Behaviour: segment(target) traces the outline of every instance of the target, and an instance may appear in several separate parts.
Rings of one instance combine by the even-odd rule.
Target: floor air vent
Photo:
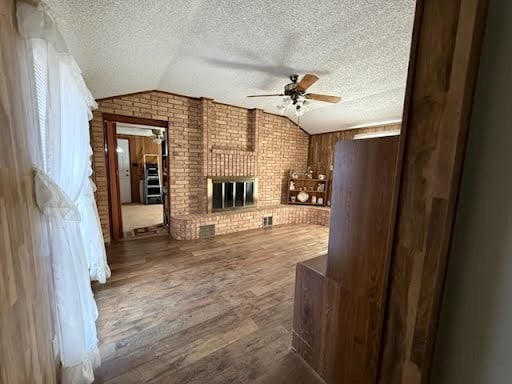
[[[212,225],[206,225],[200,226],[199,231],[199,238],[206,238],[215,236],[215,224],[210,224]]]
[[[272,226],[273,222],[273,217],[271,216],[267,216],[263,217],[263,227],[268,227]]]

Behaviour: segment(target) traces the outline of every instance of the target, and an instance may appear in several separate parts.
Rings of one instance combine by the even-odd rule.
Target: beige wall
[[[508,0],[491,0],[490,10],[475,100],[454,236],[451,252],[434,364],[432,384],[503,384],[512,382],[512,150],[512,127],[509,114],[512,109],[512,77],[511,73],[512,53],[512,3]]]
[[[19,101],[26,100],[20,92],[20,65],[16,60],[18,52],[13,44],[19,38],[16,34],[13,17],[14,2],[10,0],[0,0],[0,127],[1,131],[0,148],[0,383],[22,383],[51,384],[56,382],[56,364],[53,358],[52,342],[52,314],[49,291],[50,284],[49,261],[41,256],[39,238],[41,217],[33,197],[33,174],[28,149],[28,140],[33,138],[32,132],[27,132],[27,127],[31,127],[24,118],[25,111]]]
[[[94,154],[94,176],[98,189],[96,197],[105,240],[110,241],[108,214],[107,170],[105,163],[103,125],[102,113],[110,113],[169,121],[169,150],[170,202],[171,217],[190,214],[207,212],[207,196],[206,177],[211,176],[255,176],[259,178],[259,206],[269,206],[283,203],[286,198],[287,173],[290,168],[305,169],[307,165],[307,156],[309,136],[287,118],[266,113],[258,109],[250,110],[218,103],[206,98],[198,99],[156,91],[149,91],[136,94],[115,97],[99,101],[99,109],[95,112],[91,127],[91,137]]]

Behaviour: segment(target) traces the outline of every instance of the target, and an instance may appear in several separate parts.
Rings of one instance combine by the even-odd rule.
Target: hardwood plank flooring
[[[207,239],[191,241],[176,241],[166,236],[116,243],[107,250],[113,275],[107,284],[93,286],[100,314],[97,324],[102,363],[95,373],[97,384],[165,383],[174,384],[239,383],[270,384],[315,384],[324,382],[290,349],[291,341],[293,295],[296,263],[324,254],[327,250],[328,228],[310,225],[288,225],[266,229],[254,230]]]

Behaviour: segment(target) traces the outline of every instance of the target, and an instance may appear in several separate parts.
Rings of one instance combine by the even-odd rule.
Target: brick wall
[[[247,109],[223,104],[215,103],[210,100],[210,104],[214,107],[210,109],[212,113],[209,123],[209,147],[212,149],[224,149],[246,151],[254,151],[254,126],[249,123],[251,111]]]
[[[305,170],[307,167],[307,157],[309,141],[309,137],[292,122],[287,119],[283,121],[282,117],[257,111],[258,139],[257,147],[258,155],[259,201],[262,205],[274,205],[282,203],[286,203],[287,195],[289,170],[294,169]]]
[[[259,180],[259,206],[268,206],[282,203],[286,198],[287,173],[290,168],[306,169],[309,137],[287,118],[266,113],[260,110],[252,110],[221,104],[205,98],[198,99],[156,91],[149,91],[141,93],[110,98],[99,101],[99,109],[95,111],[91,126],[91,139],[94,153],[93,157],[94,177],[98,189],[96,197],[105,240],[110,242],[108,210],[107,173],[104,150],[103,113],[107,113],[169,121],[169,170],[170,184],[169,188],[171,216],[207,213],[206,176],[257,176]]]
[[[203,104],[207,118],[203,119],[204,151],[207,155],[206,176],[257,176],[256,130],[257,126],[255,121],[256,111],[213,102],[210,98],[206,100]]]
[[[267,206],[245,211],[238,211],[222,212],[210,214],[177,216],[171,221],[171,225],[170,232],[174,239],[181,240],[191,240],[200,238],[200,227],[207,225],[215,225],[215,236],[236,232],[259,228],[263,228],[263,217],[271,216],[273,220],[273,225],[292,224],[312,224],[316,225],[329,226],[330,216],[330,209],[325,207],[304,206],[290,205],[279,205],[275,206]]]

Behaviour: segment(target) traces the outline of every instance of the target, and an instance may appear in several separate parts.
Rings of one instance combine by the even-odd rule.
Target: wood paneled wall
[[[139,181],[144,179],[143,156],[145,154],[158,154],[160,157],[160,172],[162,172],[162,146],[154,142],[152,137],[129,135],[118,134],[116,138],[129,139],[130,162],[131,190],[132,203],[140,203],[140,196]]]
[[[486,13],[487,0],[418,0],[413,46],[402,129],[403,160],[402,179],[398,202],[398,213],[391,270],[390,286],[379,384],[428,384],[439,311],[454,218],[463,156]]]
[[[320,173],[320,174],[331,175],[331,169],[334,162],[334,151],[336,143],[341,140],[348,140],[353,139],[356,134],[371,133],[394,131],[400,128],[400,124],[389,124],[391,125],[386,125],[371,127],[366,127],[339,131],[313,135],[310,137],[310,141],[308,157],[308,165],[312,167],[314,171]]]
[[[34,201],[33,174],[28,149],[28,140],[35,132],[27,132],[27,126],[35,129],[26,116],[26,111],[22,103],[27,100],[21,92],[20,87],[21,76],[16,43],[19,42],[14,23],[14,0],[0,0],[0,126],[1,130],[0,149],[0,383],[10,384],[20,383],[51,384],[56,382],[56,364],[53,359],[52,342],[52,312],[49,297],[49,260],[42,257],[39,239],[41,217]]]

